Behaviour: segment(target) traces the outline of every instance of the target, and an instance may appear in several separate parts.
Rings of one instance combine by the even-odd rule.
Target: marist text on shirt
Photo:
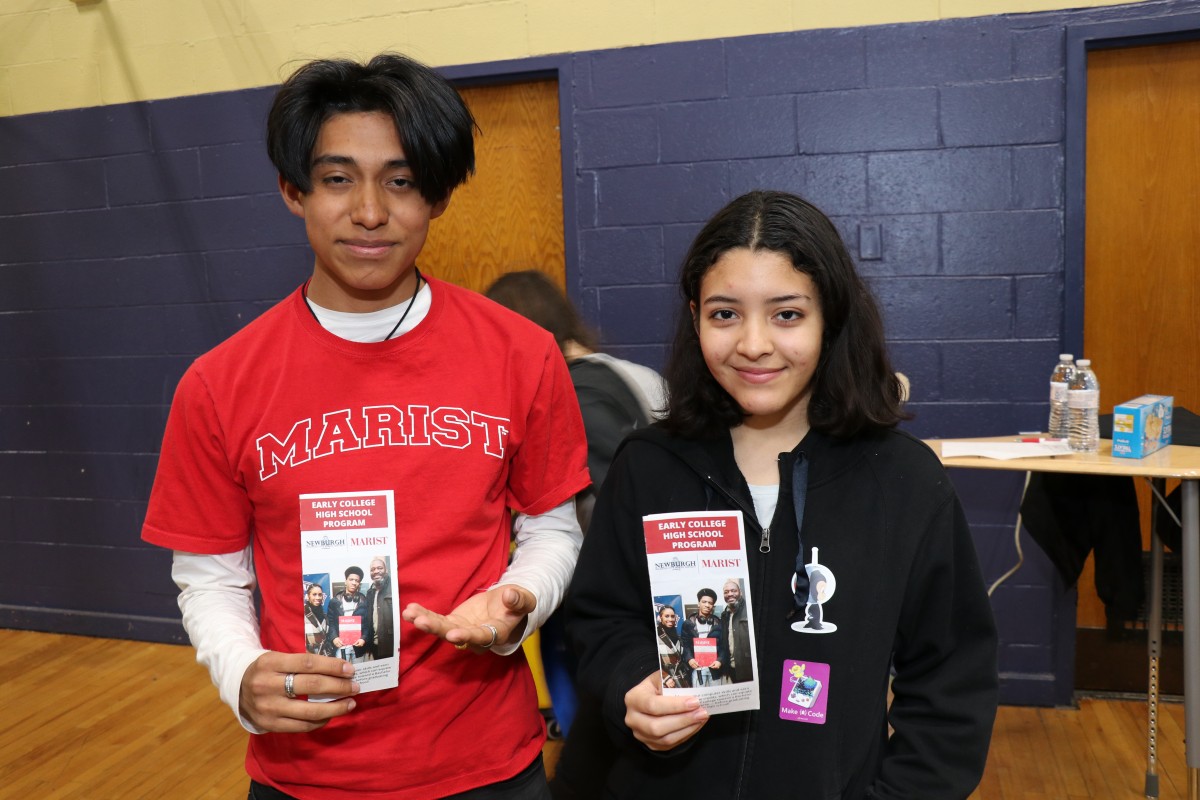
[[[282,439],[274,433],[266,433],[256,439],[260,468],[259,477],[262,482],[276,475],[281,467],[294,467],[318,458],[365,448],[403,446],[435,446],[463,450],[476,445],[487,455],[503,459],[509,433],[509,419],[456,407],[442,406],[432,409],[422,405],[410,405],[405,409],[392,405],[376,405],[353,409],[341,409],[323,413],[316,440],[312,438],[316,417],[299,419]]]

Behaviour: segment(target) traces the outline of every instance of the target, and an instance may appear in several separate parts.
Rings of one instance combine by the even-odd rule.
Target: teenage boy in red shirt
[[[569,375],[553,338],[532,323],[468,291],[420,273],[416,263],[430,225],[474,168],[474,121],[455,89],[433,71],[402,56],[384,54],[366,63],[320,60],[300,68],[278,91],[268,119],[267,139],[284,203],[304,223],[315,258],[312,277],[291,295],[193,364],[179,383],[167,427],[142,538],[174,550],[173,567],[185,628],[224,699],[251,733],[246,765],[252,781],[249,797],[351,800],[449,797],[547,798],[540,756],[545,731],[519,644],[560,603],[581,540],[572,497],[587,486],[586,442]],[[354,664],[304,653],[299,495],[362,491],[392,492],[395,503],[396,558],[386,577],[400,607],[398,688],[359,694]],[[511,509],[517,511],[517,549],[509,565]],[[326,703],[307,702],[302,695],[338,696]]]

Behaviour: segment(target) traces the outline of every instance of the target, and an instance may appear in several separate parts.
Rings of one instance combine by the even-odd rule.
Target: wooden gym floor
[[[0,629],[0,668],[6,677],[0,685],[0,796],[92,800],[158,798],[243,800],[248,781],[242,768],[246,735],[220,699],[189,647]],[[1144,797],[1146,705],[1138,700],[1082,699],[1077,709],[1001,707],[984,778],[971,800],[1133,800]],[[1158,750],[1161,800],[1185,797],[1182,704],[1160,703]],[[547,743],[547,766],[552,770],[560,743]]]

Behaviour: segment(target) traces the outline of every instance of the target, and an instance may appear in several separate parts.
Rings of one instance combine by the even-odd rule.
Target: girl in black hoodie
[[[686,257],[681,276],[682,310],[668,371],[669,409],[665,420],[626,439],[600,494],[567,600],[569,632],[580,654],[580,686],[597,697],[619,754],[602,793],[606,797],[816,798],[937,800],[968,797],[982,775],[997,701],[996,633],[968,526],[943,468],[928,447],[895,427],[902,418],[901,385],[887,358],[879,312],[831,222],[800,197],[778,192],[752,192],[733,201],[704,226]],[[740,509],[746,521],[755,651],[732,655],[756,664],[760,710],[710,715],[695,697],[662,695],[641,518],[655,513]],[[798,718],[785,707],[800,674],[811,690],[815,673],[823,676],[824,716]],[[886,703],[890,677],[895,701]]]

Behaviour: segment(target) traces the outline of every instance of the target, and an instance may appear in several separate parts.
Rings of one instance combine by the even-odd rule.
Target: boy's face
[[[431,206],[419,193],[391,118],[380,112],[358,112],[333,115],[322,125],[313,150],[312,189],[307,195],[280,177],[281,193],[290,211],[305,221],[307,235],[316,258],[307,296],[318,305],[335,311],[366,312],[390,307],[410,298],[416,287],[414,265],[426,238],[430,221],[444,212],[449,200]]]

